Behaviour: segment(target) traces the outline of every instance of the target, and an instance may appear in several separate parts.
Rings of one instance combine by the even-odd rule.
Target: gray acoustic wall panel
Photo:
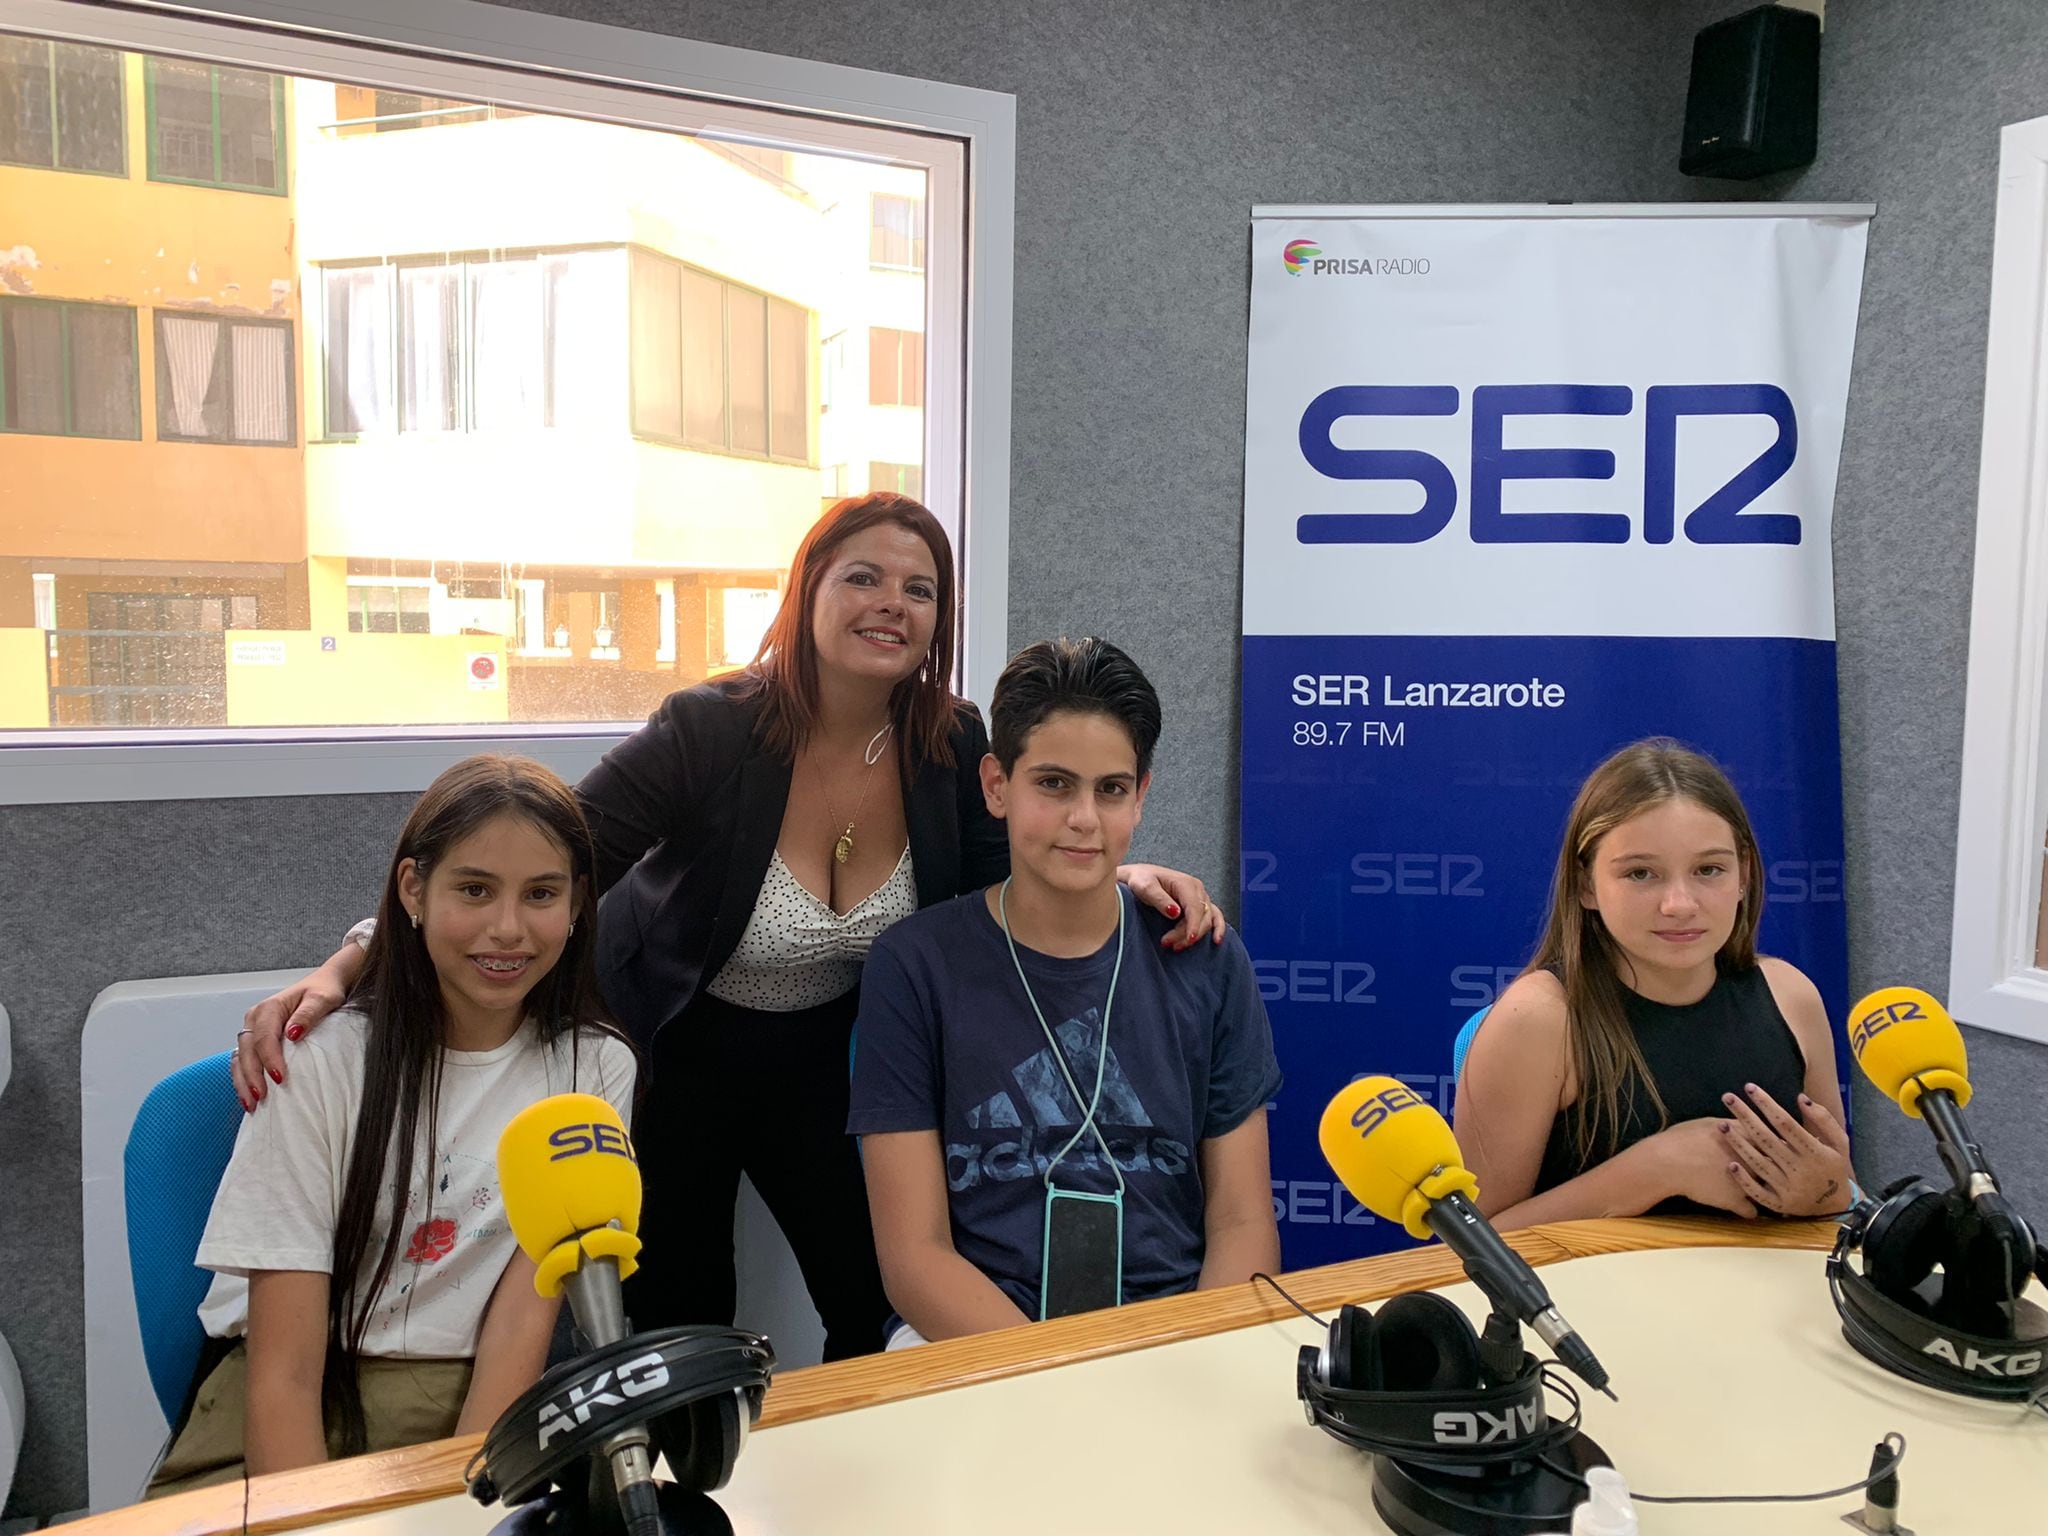
[[[1968,6],[1930,6],[1911,0],[1858,0],[1829,8],[1822,54],[1821,155],[1813,167],[1771,184],[1782,198],[1876,202],[1836,506],[1835,558],[1853,990],[1903,982],[1946,993],[2000,126],[2048,113],[2048,9],[2035,0],[1988,0]],[[2025,1208],[2048,1222],[2048,1049],[1973,1028],[1966,1031],[1977,1097],[1969,1117]],[[1865,1085],[1856,1093],[1861,1171],[1868,1180],[1939,1169],[1929,1134]]]

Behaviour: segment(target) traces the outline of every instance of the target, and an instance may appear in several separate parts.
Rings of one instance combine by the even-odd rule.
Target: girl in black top
[[[1467,1055],[1454,1110],[1461,1147],[1480,1182],[1479,1205],[1503,1229],[1559,1220],[1713,1208],[1743,1216],[1826,1214],[1847,1208],[1852,1180],[1829,1022],[1815,985],[1793,965],[1755,952],[1763,889],[1761,860],[1746,811],[1727,777],[1707,758],[1660,737],[1633,744],[1602,763],[1581,787],[1567,822],[1544,936],[1530,965],[1489,1011]]]

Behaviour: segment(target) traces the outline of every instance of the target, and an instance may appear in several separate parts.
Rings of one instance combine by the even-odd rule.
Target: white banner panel
[[[1350,1201],[1316,1151],[1315,1121],[1335,1090],[1364,1072],[1389,1072],[1447,1111],[1455,1092],[1452,1038],[1516,976],[1536,945],[1566,809],[1585,773],[1631,739],[1673,735],[1717,757],[1745,796],[1765,858],[1764,948],[1802,966],[1841,1018],[1847,986],[1830,536],[1868,209],[1716,206],[1668,208],[1255,209],[1248,383],[1243,678],[1243,922],[1287,1078],[1272,1124],[1275,1204],[1291,1268],[1405,1242]]]

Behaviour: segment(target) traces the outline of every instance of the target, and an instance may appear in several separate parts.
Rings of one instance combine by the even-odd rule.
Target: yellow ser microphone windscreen
[[[1852,1054],[1868,1078],[1911,1117],[1922,1118],[1918,1100],[1923,1092],[1945,1089],[1954,1095],[1958,1107],[1967,1105],[1971,1095],[1965,1043],[1954,1020],[1933,996],[1916,988],[1894,987],[1872,992],[1851,1010],[1848,1033]]]
[[[560,1245],[617,1220],[626,1235],[636,1234],[641,1211],[642,1184],[634,1150],[619,1114],[608,1101],[593,1095],[569,1092],[538,1101],[514,1116],[501,1135],[496,1158],[507,1219],[522,1250],[539,1265]]]
[[[1318,1134],[1321,1151],[1333,1172],[1358,1202],[1377,1217],[1401,1224],[1414,1238],[1425,1239],[1432,1235],[1425,1218],[1431,1201],[1457,1191],[1476,1197],[1477,1181],[1463,1166],[1462,1155],[1450,1126],[1438,1112],[1392,1076],[1371,1076],[1351,1082],[1334,1096],[1321,1117]]]

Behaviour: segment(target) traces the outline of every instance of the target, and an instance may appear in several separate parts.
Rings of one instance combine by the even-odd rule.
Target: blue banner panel
[[[1834,1020],[1845,1017],[1848,998],[1834,642],[1793,638],[1330,635],[1245,637],[1243,644],[1243,925],[1287,1079],[1271,1119],[1274,1201],[1289,1269],[1410,1245],[1399,1226],[1373,1220],[1333,1181],[1316,1145],[1317,1118],[1336,1089],[1362,1074],[1391,1073],[1452,1115],[1451,1044],[1460,1026],[1518,975],[1540,936],[1565,817],[1580,782],[1610,752],[1640,737],[1669,734],[1719,760],[1747,804],[1767,868],[1761,949],[1794,962],[1817,984]]]

